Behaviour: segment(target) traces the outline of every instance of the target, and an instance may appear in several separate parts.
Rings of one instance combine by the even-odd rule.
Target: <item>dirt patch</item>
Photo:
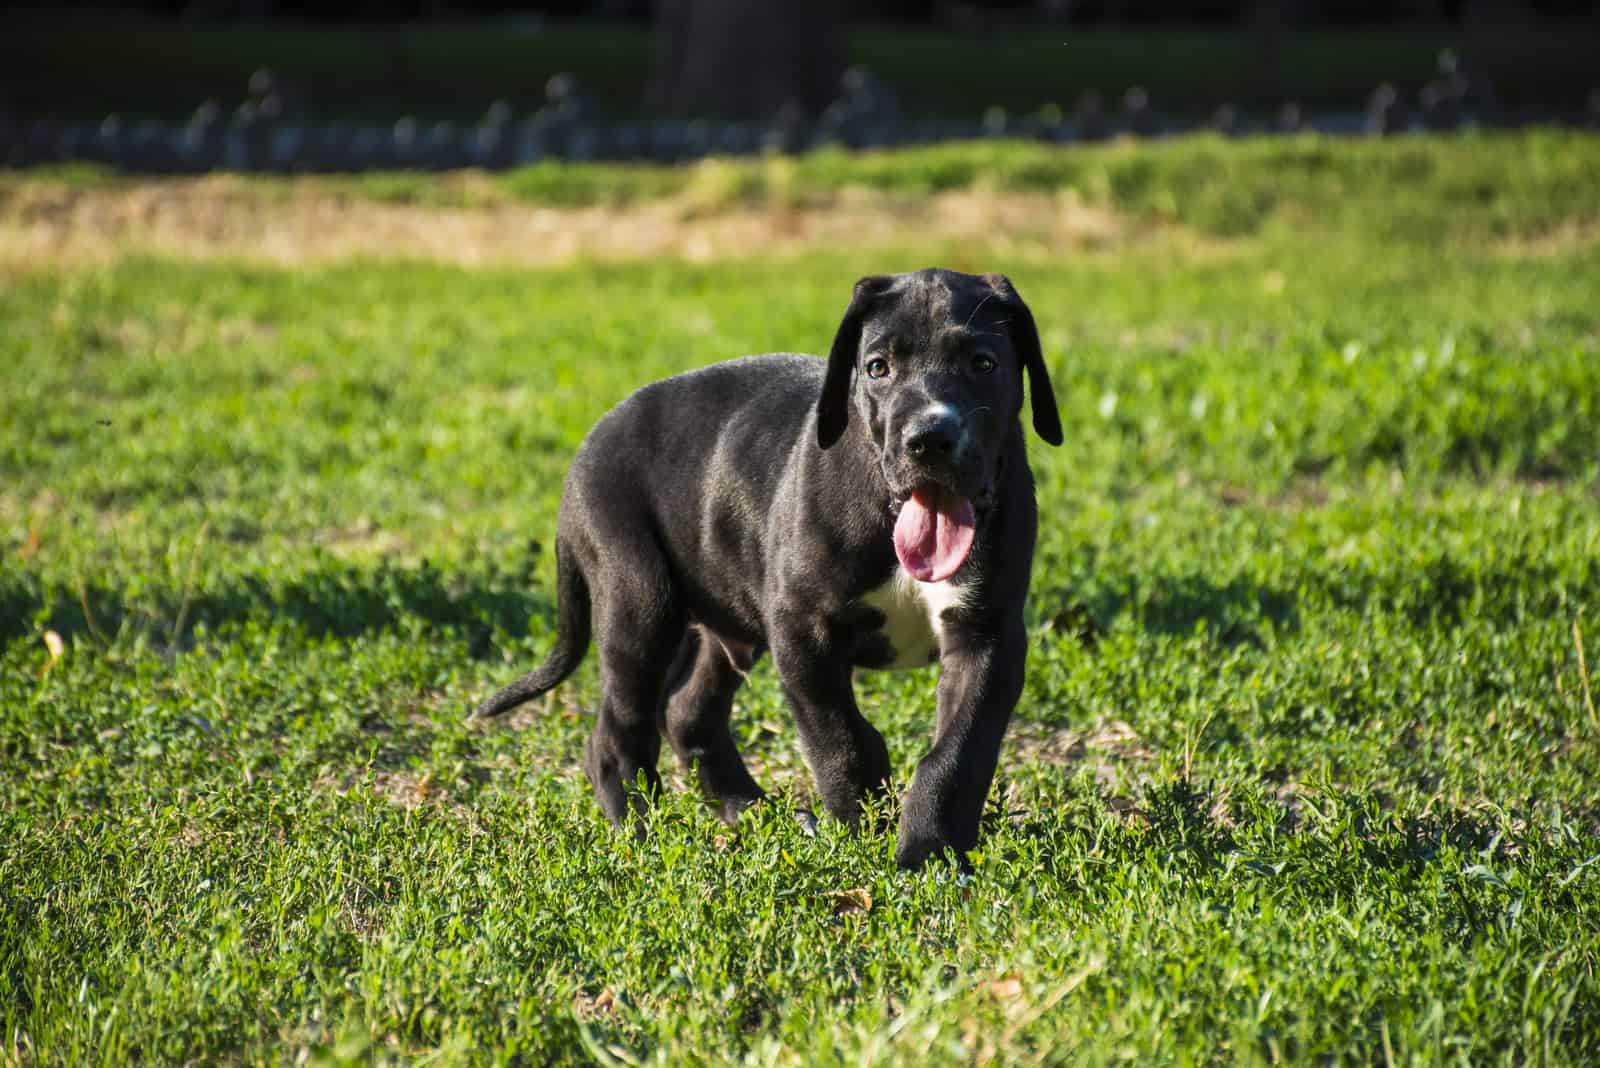
[[[1024,722],[1014,724],[1008,740],[1014,747],[1017,758],[1021,761],[1068,766],[1078,765],[1090,760],[1100,763],[1117,763],[1147,765],[1155,762],[1156,754],[1128,724],[1119,720],[1110,720],[1088,729],[1077,730]]]
[[[709,205],[694,192],[628,206],[559,208],[532,204],[489,191],[446,206],[359,198],[311,177],[269,185],[228,176],[127,181],[81,187],[43,178],[10,184],[0,202],[0,272],[18,274],[42,268],[103,265],[131,256],[156,255],[198,260],[225,259],[293,266],[367,259],[422,259],[467,266],[560,264],[582,259],[621,261],[670,256],[693,261],[801,251],[824,247],[888,245],[914,238],[977,243],[1011,255],[1049,255],[1068,250],[1119,244],[1137,235],[1119,216],[1067,194],[998,192],[976,189],[911,199],[851,189],[820,203],[732,202]]]
[[[435,781],[430,773],[417,774],[409,771],[379,771],[372,774],[371,787],[374,793],[401,808],[414,809],[426,804],[449,803],[450,799],[449,791],[441,784]]]

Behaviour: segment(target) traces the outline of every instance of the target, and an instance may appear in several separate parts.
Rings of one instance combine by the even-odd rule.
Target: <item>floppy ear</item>
[[[1064,435],[1052,388],[1044,361],[1037,329],[1030,310],[1016,292],[1009,279],[1002,275],[989,275],[988,279],[1007,305],[1010,315],[1009,326],[1013,348],[1020,358],[1028,376],[1028,387],[1035,430],[1044,441],[1053,446],[1062,445]]]
[[[826,450],[839,439],[847,425],[850,405],[850,387],[859,350],[863,320],[876,298],[886,291],[893,282],[892,276],[867,276],[855,283],[851,301],[838,328],[830,351],[822,390],[817,407],[817,436],[820,447]]]

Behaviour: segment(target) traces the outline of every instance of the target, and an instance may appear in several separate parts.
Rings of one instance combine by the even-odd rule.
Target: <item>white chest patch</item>
[[[881,670],[904,670],[925,667],[938,660],[943,627],[942,615],[945,610],[963,603],[967,590],[948,581],[933,583],[920,583],[898,567],[889,581],[863,596],[863,603],[883,613],[885,620],[881,632],[893,650],[893,661],[882,666]]]

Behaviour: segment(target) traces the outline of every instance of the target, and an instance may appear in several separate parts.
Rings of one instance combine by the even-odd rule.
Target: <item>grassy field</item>
[[[31,12],[0,16],[0,88],[22,114],[94,119],[108,114],[186,119],[207,98],[231,107],[242,101],[251,72],[269,66],[298,88],[312,114],[390,122],[407,113],[426,119],[476,120],[498,98],[524,111],[540,107],[549,77],[569,71],[610,115],[627,117],[639,112],[654,52],[649,26],[553,21],[536,33],[520,32],[516,23],[461,19],[418,24],[250,23]],[[1021,115],[1051,104],[1070,111],[1082,93],[1097,92],[1112,109],[1130,86],[1144,86],[1158,109],[1200,117],[1225,104],[1270,115],[1290,99],[1313,111],[1359,111],[1378,84],[1392,82],[1409,102],[1436,73],[1439,51],[1453,48],[1515,108],[1581,109],[1595,83],[1595,24],[1578,21],[1455,27],[1428,24],[1370,29],[1311,29],[1285,34],[1273,49],[1246,29],[998,27],[982,34],[915,25],[856,25],[848,33],[849,57],[896,88],[902,108],[914,115],[975,117],[994,104]]]
[[[733,212],[911,211],[907,223],[859,240],[516,265],[439,263],[399,240],[392,253],[273,261],[248,244],[142,249],[133,236],[98,259],[0,257],[0,1063],[909,1063],[1029,1062],[1594,1063],[1600,1040],[1600,138],[1537,133],[1475,140],[1209,142],[1057,152],[1013,145],[801,160],[775,194],[764,169],[720,198],[675,201],[708,172],[655,172],[621,199],[630,210],[675,203],[685,240]],[[973,874],[895,871],[889,837],[801,833],[788,814],[811,793],[769,665],[741,692],[736,732],[777,802],[727,832],[678,783],[642,844],[609,834],[577,764],[595,690],[593,666],[505,729],[467,728],[470,705],[541,656],[551,636],[553,520],[564,466],[592,420],[641,382],[741,352],[825,347],[857,275],[933,264],[1009,272],[1038,318],[1069,437],[1061,449],[1033,448],[1043,523],[1030,602],[1030,668]],[[460,183],[403,176],[338,188],[343,211],[583,212],[620,174],[601,169]],[[859,677],[862,706],[885,732],[902,784],[929,737],[935,672]],[[40,204],[150,188],[81,173],[0,177],[0,254]],[[1035,214],[975,237],[927,206],[965,196],[1100,220],[1090,235]],[[234,186],[229,211],[290,212],[315,185],[265,181]]]

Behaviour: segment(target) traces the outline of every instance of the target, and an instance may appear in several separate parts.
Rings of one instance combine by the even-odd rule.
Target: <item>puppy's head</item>
[[[941,581],[961,565],[978,521],[993,502],[1004,446],[1021,410],[1026,373],[1035,429],[1049,444],[1061,444],[1062,430],[1032,315],[1004,275],[977,276],[932,269],[911,274],[867,277],[858,282],[833,344],[816,416],[820,447],[832,447],[854,418],[876,445],[882,472],[899,512],[895,538],[897,552],[907,571],[922,581]]]

